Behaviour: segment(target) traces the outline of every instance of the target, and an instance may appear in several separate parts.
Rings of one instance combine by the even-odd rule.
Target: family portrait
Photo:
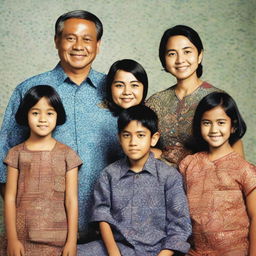
[[[2,75],[0,110],[1,125],[0,136],[0,255],[7,256],[116,256],[169,256],[173,255],[202,256],[256,256],[256,205],[255,118],[254,99],[256,95],[253,47],[256,4],[252,1],[200,1],[196,0],[178,1],[157,0],[121,1],[54,2],[50,1],[39,2],[26,0],[23,4],[13,1],[2,1]]]

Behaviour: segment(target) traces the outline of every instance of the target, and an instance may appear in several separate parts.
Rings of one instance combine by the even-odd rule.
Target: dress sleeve
[[[22,98],[21,92],[16,88],[13,93],[9,101],[7,108],[6,108],[4,117],[0,133],[0,183],[4,183],[6,182],[7,172],[6,167],[4,164],[4,160],[10,148],[11,148],[25,140],[28,130],[24,127],[21,126],[16,123],[15,119],[15,115],[19,105]]]
[[[243,190],[246,196],[248,196],[256,187],[256,166],[247,162],[242,176]]]
[[[7,165],[14,168],[18,169],[19,163],[19,152],[16,147],[11,149],[8,152],[6,157],[3,162]]]
[[[74,168],[79,167],[82,165],[82,161],[76,152],[70,148],[68,148],[66,155],[66,170],[68,171]]]
[[[97,222],[104,221],[109,223],[110,224],[114,224],[111,212],[110,213],[111,205],[111,189],[110,184],[107,173],[104,169],[99,179],[95,186],[94,190],[93,199],[93,212],[91,220],[91,222]]]
[[[176,171],[176,175],[170,175],[167,180],[166,185],[166,204],[167,224],[166,228],[167,234],[166,238],[162,241],[162,249],[167,249],[176,251],[184,253],[187,253],[191,245],[186,241],[191,234],[191,223],[190,219],[188,203],[185,194],[183,186],[182,176]]]
[[[184,176],[185,176],[186,170],[188,166],[192,159],[192,157],[193,156],[189,155],[187,156],[180,162],[179,167],[179,169],[178,167],[180,173]]]

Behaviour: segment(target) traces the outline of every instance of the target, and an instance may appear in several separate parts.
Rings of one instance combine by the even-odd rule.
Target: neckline
[[[235,151],[231,151],[231,152],[214,160],[210,160],[209,158],[209,153],[208,152],[204,152],[206,153],[206,156],[209,162],[210,161],[211,163],[215,163],[221,160],[230,156],[230,155],[237,154]]]
[[[23,148],[25,151],[32,152],[50,152],[54,151],[58,143],[57,139],[56,141],[55,139],[55,143],[53,147],[51,148],[53,149],[47,150],[30,150],[27,146],[25,141],[23,144]]]
[[[184,96],[182,99],[179,98],[177,94],[175,89],[177,86],[177,84],[174,85],[173,90],[176,97],[179,101],[182,101],[186,98],[190,96],[191,96],[203,86],[206,82],[204,80],[196,89],[189,94]]]

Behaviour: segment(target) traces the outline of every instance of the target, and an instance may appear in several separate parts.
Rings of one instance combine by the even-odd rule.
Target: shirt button
[[[137,180],[139,178],[139,174],[136,174],[135,177]]]

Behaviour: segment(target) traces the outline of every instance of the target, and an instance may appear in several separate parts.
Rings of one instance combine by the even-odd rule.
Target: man
[[[64,125],[57,127],[54,133],[54,137],[58,140],[68,145],[78,152],[83,162],[83,164],[79,172],[79,237],[81,242],[87,241],[91,239],[91,235],[88,228],[88,220],[90,215],[91,203],[91,196],[94,184],[101,170],[110,163],[117,159],[120,154],[120,149],[115,135],[116,129],[116,120],[107,109],[104,108],[102,103],[105,91],[105,75],[92,69],[91,66],[99,50],[103,29],[102,23],[94,14],[81,10],[76,10],[61,15],[56,22],[55,27],[55,44],[59,55],[60,61],[54,69],[48,72],[33,77],[28,79],[16,87],[10,99],[4,118],[0,135],[0,182],[3,188],[6,178],[6,168],[2,163],[8,150],[26,139],[28,132],[24,127],[18,125],[15,121],[14,115],[21,100],[27,90],[33,86],[47,84],[53,86],[59,94],[63,102],[67,115],[67,121]]]

